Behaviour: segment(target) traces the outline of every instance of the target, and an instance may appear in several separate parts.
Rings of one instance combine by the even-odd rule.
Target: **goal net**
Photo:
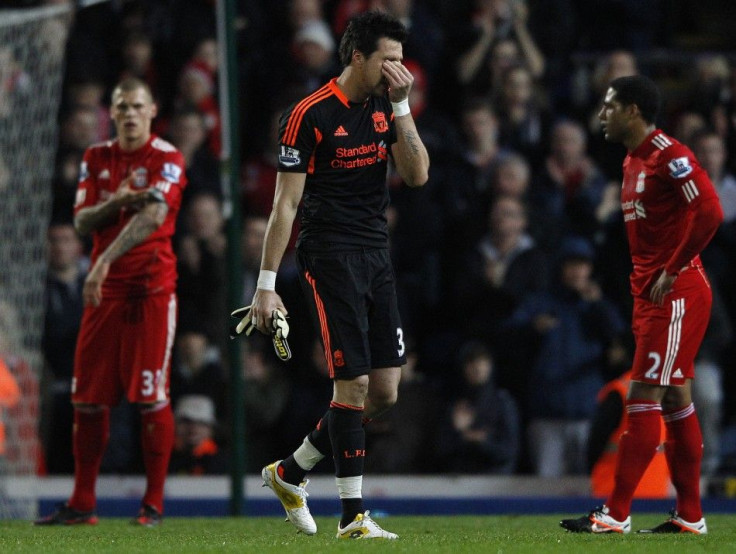
[[[51,209],[52,180],[57,138],[57,117],[61,91],[65,47],[72,14],[69,5],[32,9],[0,11],[0,355],[17,385],[19,394],[3,393],[8,387],[0,387],[0,419],[5,431],[5,453],[0,455],[0,518],[32,518],[36,511],[35,475],[40,456],[38,434],[40,376],[43,362],[40,347],[44,313],[45,259],[45,236]]]

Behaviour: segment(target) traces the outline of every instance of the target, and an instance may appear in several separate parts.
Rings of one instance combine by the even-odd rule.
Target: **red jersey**
[[[132,248],[111,264],[109,273],[103,284],[103,297],[116,298],[175,292],[177,278],[176,260],[171,241],[186,179],[184,172],[185,163],[182,155],[174,146],[153,134],[146,144],[133,152],[126,152],[121,149],[117,140],[109,141],[89,147],[86,151],[82,163],[74,210],[75,214],[83,208],[93,206],[108,199],[118,188],[122,180],[132,173],[136,175],[134,187],[141,189],[155,187],[163,193],[168,207],[168,213],[163,224],[140,244]],[[116,221],[93,232],[92,264],[114,240],[136,212],[122,208]]]
[[[699,253],[710,239],[722,220],[722,213],[716,192],[706,172],[700,165],[689,148],[656,129],[634,150],[629,152],[623,163],[623,180],[621,194],[621,203],[633,265],[633,270],[630,277],[632,294],[636,296],[646,296],[652,283],[664,268],[673,275],[689,264],[700,266]],[[697,226],[692,223],[696,216],[700,217]]]

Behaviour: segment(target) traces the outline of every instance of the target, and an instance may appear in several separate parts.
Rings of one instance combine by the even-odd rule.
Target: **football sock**
[[[362,497],[362,478],[365,456],[365,434],[362,424],[363,409],[360,407],[331,402],[328,413],[329,431],[336,471],[336,482],[342,505],[342,514],[340,525],[344,527],[352,522],[357,514],[363,512]]]
[[[700,497],[700,473],[703,450],[702,436],[698,418],[692,403],[673,411],[663,414],[667,432],[667,438],[665,442],[665,453],[673,484],[677,492],[676,509],[680,517],[689,522],[698,522],[702,517],[702,509]]]
[[[294,453],[282,461],[278,468],[279,477],[286,482],[291,484],[298,485],[304,480],[308,472],[331,451],[331,447],[327,421],[329,412],[327,412],[318,423],[314,430],[306,437],[301,445],[296,449]]]
[[[142,502],[157,509],[159,513],[163,513],[163,501],[164,485],[174,441],[174,419],[170,404],[166,402],[165,404],[141,409],[141,438],[144,464],[146,473],[146,490]]]
[[[652,401],[632,399],[626,401],[626,408],[628,416],[627,428],[621,439],[619,447],[619,454],[616,465],[614,490],[606,503],[609,509],[609,515],[618,521],[626,520],[630,512],[632,498],[638,484],[655,454],[660,442],[661,416],[661,404]]]
[[[73,449],[75,464],[74,491],[68,502],[69,506],[80,511],[91,511],[95,509],[96,502],[95,487],[101,463],[109,438],[109,410],[106,406],[97,408],[74,408]]]

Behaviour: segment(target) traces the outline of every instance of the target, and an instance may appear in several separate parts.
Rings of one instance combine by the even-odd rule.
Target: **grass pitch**
[[[0,552],[67,553],[125,552],[182,553],[221,552],[271,553],[298,552],[302,554],[356,551],[363,552],[470,553],[524,553],[543,554],[549,552],[608,554],[613,552],[652,553],[736,552],[736,515],[708,515],[709,534],[705,536],[679,535],[612,535],[598,536],[567,533],[557,525],[559,520],[572,514],[536,516],[463,516],[421,517],[393,516],[379,519],[379,524],[401,536],[398,541],[339,541],[334,538],[337,522],[335,518],[317,517],[319,532],[311,537],[297,534],[291,525],[278,518],[168,518],[161,527],[152,529],[136,527],[123,519],[102,519],[97,526],[51,527],[35,527],[25,521],[0,521]],[[664,520],[662,514],[633,514],[634,530],[655,525]]]

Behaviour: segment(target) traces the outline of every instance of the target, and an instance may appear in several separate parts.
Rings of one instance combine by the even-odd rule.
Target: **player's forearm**
[[[103,262],[112,263],[124,254],[147,239],[163,222],[168,211],[168,207],[164,204],[153,204],[145,207],[135,215],[131,219],[109,246],[99,257],[99,261]]]
[[[116,200],[112,198],[99,204],[81,209],[75,216],[74,221],[74,225],[78,233],[84,236],[109,224],[118,216],[122,205]]]
[[[413,187],[424,185],[427,181],[430,162],[428,152],[420,137],[411,114],[395,117],[397,137],[397,142],[394,151],[394,160],[399,173],[406,184]]]
[[[270,215],[265,237],[261,265],[261,270],[265,270],[277,272],[290,238],[294,219],[296,216],[296,208],[280,206],[275,206]]]

